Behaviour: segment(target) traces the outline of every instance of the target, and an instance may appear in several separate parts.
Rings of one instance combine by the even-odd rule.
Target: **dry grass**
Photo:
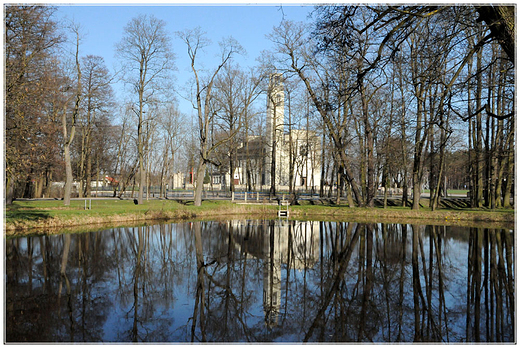
[[[515,218],[514,212],[465,211],[455,210],[457,211],[443,210],[436,211],[422,210],[416,211],[408,209],[383,208],[345,208],[325,207],[325,209],[319,209],[312,211],[308,211],[295,209],[291,211],[291,216],[296,217],[309,219],[346,220],[369,223],[374,221],[392,223],[414,223],[441,225],[476,226],[482,227],[495,228],[499,226],[505,228],[514,228]]]

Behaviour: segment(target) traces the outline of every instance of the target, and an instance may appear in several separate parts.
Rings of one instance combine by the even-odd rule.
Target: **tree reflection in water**
[[[200,342],[269,342],[273,341],[372,342],[515,342],[514,232],[509,230],[390,224],[365,224],[330,222],[301,222],[282,220],[200,222],[113,229],[95,233],[6,239],[5,270],[5,329],[7,342]]]

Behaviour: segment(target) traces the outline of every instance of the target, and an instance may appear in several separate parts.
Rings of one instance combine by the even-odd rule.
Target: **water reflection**
[[[388,224],[368,224],[266,220],[260,221],[200,222],[113,229],[95,233],[10,239],[6,241],[5,270],[6,342],[234,342],[309,341],[338,342],[515,342],[514,231],[474,228]]]

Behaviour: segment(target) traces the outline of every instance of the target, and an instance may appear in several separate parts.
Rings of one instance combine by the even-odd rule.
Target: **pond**
[[[13,238],[5,240],[5,342],[307,342],[515,342],[515,265],[514,230],[395,224],[270,220],[235,220],[168,224],[104,230],[92,233]]]

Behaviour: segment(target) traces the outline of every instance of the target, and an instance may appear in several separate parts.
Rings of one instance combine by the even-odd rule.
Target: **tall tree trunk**
[[[447,140],[445,135],[445,131],[443,127],[442,128],[443,122],[441,119],[441,128],[440,145],[439,162],[439,166],[436,183],[435,182],[434,194],[432,202],[431,209],[433,211],[439,206],[442,178],[444,177],[445,155],[445,149]]]
[[[474,185],[475,189],[474,206],[477,207],[482,207],[483,199],[484,179],[483,175],[484,167],[483,141],[482,118],[482,112],[478,112],[476,116],[475,123],[476,131],[474,135],[475,139],[474,143],[475,157],[475,167],[474,176],[475,180]],[[482,63],[482,47],[477,52],[476,58],[477,58],[476,66],[477,72],[476,104],[476,110],[481,110],[482,88],[482,75],[481,71]],[[482,34],[479,34],[479,40],[480,38]]]
[[[337,169],[338,168],[336,176],[337,178],[337,185],[336,200],[336,204],[339,205],[342,194],[343,188],[342,190],[343,182],[343,174],[342,176],[343,169],[341,165],[338,165]]]
[[[70,148],[70,147],[67,143],[64,147],[64,155],[66,174],[66,178],[64,190],[64,205],[66,206],[70,205],[72,186],[73,177],[71,165]]]
[[[142,145],[142,144],[138,147],[139,157],[138,155],[139,161],[139,174],[140,178],[139,181],[138,200],[138,204],[143,204],[144,194],[144,188],[146,184],[146,174],[144,170],[144,163],[143,165],[144,159]]]
[[[435,143],[433,134],[434,130],[433,126],[429,128],[428,135],[428,141],[430,146],[429,157],[429,176],[428,180],[430,193],[429,194],[430,198],[429,200],[429,204],[431,211],[435,210],[434,204],[434,200],[436,195],[435,188],[436,187],[434,158],[436,154],[434,147]],[[433,116],[430,112],[430,122],[433,122]]]
[[[321,162],[321,168],[320,185],[319,197],[324,197],[325,193],[325,171],[325,150],[326,144],[325,129],[323,130],[322,141]]]
[[[138,205],[143,204],[144,188],[146,184],[146,174],[144,168],[144,142],[143,125],[144,103],[144,85],[145,81],[146,71],[143,60],[140,60],[140,76],[138,85],[139,103],[138,117],[137,138],[137,144],[139,167],[139,174],[140,178],[139,182],[138,201]]]
[[[270,198],[275,196],[276,194],[276,140],[275,136],[276,132],[274,127],[273,132],[273,137],[271,153],[271,164],[270,178],[271,182],[270,189],[269,194],[270,192]]]
[[[235,188],[234,175],[236,169],[235,166],[233,150],[231,150],[230,157],[229,156],[230,174],[230,190],[231,192],[235,192]]]
[[[87,141],[87,149],[86,160],[85,181],[85,196],[87,197],[91,197],[91,192],[92,186],[91,188],[92,174],[92,161],[91,150],[91,146],[90,135]],[[97,187],[97,182],[96,185]]]
[[[441,185],[444,174],[445,156],[447,141],[446,129],[450,129],[447,125],[448,121],[447,114],[445,119],[445,116],[443,112],[438,112],[437,110],[438,104],[436,107],[434,98],[432,98],[431,103],[431,107],[430,112],[432,116],[439,114],[438,119],[436,120],[439,124],[440,133],[439,138],[439,152],[438,167],[436,171],[436,175],[432,177],[436,178],[433,183],[433,197],[432,195],[432,191],[430,191],[430,206],[432,211],[438,207],[440,201],[441,191]],[[436,86],[435,91],[435,97],[438,93],[438,86]],[[433,126],[430,126],[432,130],[433,133]],[[436,121],[432,120],[432,124]],[[432,138],[432,143],[434,140]]]
[[[197,206],[201,206],[202,202],[202,195],[204,183],[204,179],[206,168],[206,164],[201,158],[201,162],[198,166],[197,173],[197,177],[195,183],[195,190],[194,205]]]
[[[511,191],[513,183],[515,176],[514,168],[515,154],[515,117],[512,117],[509,121],[509,130],[507,140],[506,163],[506,178],[505,176],[506,181],[504,189],[503,207],[507,209],[511,208]],[[516,205],[516,199],[515,202]]]
[[[493,158],[495,171],[496,174],[494,180],[495,189],[492,193],[494,197],[495,205],[498,208],[503,207],[504,203],[502,200],[502,183],[505,179],[504,177],[507,155],[505,155],[507,146],[506,141],[507,136],[504,127],[504,120],[498,120],[497,129],[494,146]],[[499,67],[500,73],[498,79],[498,86],[496,107],[502,115],[506,112],[506,108],[505,85],[506,73],[505,64],[502,62]]]
[[[246,113],[244,116],[244,125],[245,139],[246,157],[245,162],[246,160],[245,166],[246,164],[246,173],[247,189],[248,191],[252,191],[252,176],[251,163],[251,159],[249,153],[249,146],[248,133],[249,131],[248,126],[249,118],[247,114],[247,110],[246,109]]]
[[[363,80],[359,81],[360,85],[360,90],[362,107],[365,135],[365,148],[363,153],[366,153],[366,177],[366,193],[365,202],[366,206],[370,207],[374,207],[375,189],[375,170],[374,147],[374,143],[373,130],[372,126],[370,122],[368,102],[367,98],[364,84]]]
[[[417,123],[415,131],[415,140],[414,155],[412,176],[413,196],[413,200],[412,209],[417,211],[420,207],[420,201],[422,185],[423,163],[423,150],[424,140],[427,134],[427,130],[422,130],[423,126],[423,113],[422,102],[418,100],[417,119]]]
[[[403,96],[403,107],[401,119],[401,140],[402,162],[403,169],[402,188],[402,206],[405,207],[407,206],[408,198],[408,155],[406,130],[405,111],[406,109],[405,100]]]
[[[86,179],[85,178],[85,165],[86,147],[85,142],[86,144],[85,138],[86,130],[84,129],[83,128],[81,142],[80,156],[80,160],[78,165],[78,169],[79,185],[78,194],[79,198],[82,198],[84,193]]]
[[[65,141],[64,146],[64,154],[65,166],[66,178],[64,190],[64,206],[70,206],[70,201],[72,189],[73,179],[70,151],[70,147],[75,135],[75,128],[76,118],[78,113],[80,100],[81,100],[81,95],[78,93],[76,96],[76,103],[73,112],[71,129],[70,130],[70,134],[68,134],[67,125],[66,114],[66,105],[63,111],[62,119],[63,133]]]
[[[67,121],[66,114],[67,104],[65,104],[62,116],[63,135],[65,140],[64,147],[64,154],[66,174],[66,179],[64,193],[64,205],[66,206],[70,205],[70,199],[72,188],[72,180],[73,182],[70,152],[70,147],[74,138],[75,134],[76,121],[79,113],[79,108],[82,95],[81,76],[81,72],[79,58],[79,33],[77,28],[76,31],[76,43],[75,64],[77,76],[77,82],[75,98],[75,102],[72,115],[70,134],[68,134],[67,127]]]
[[[288,120],[289,142],[289,195],[294,194],[294,190],[295,182],[294,184],[295,158],[295,153],[293,153],[294,149],[293,148],[292,129],[291,116],[291,100],[290,93],[287,93],[288,99],[287,97],[288,103]]]
[[[6,186],[5,201],[6,205],[8,205],[12,204],[14,197],[14,183],[15,179],[14,175],[13,175],[7,171],[6,180]]]

